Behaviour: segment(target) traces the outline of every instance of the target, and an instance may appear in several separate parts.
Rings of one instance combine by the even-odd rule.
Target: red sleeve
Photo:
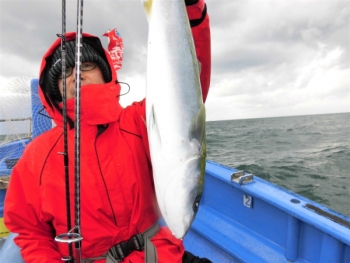
[[[30,263],[49,262],[56,263],[62,263],[61,257],[57,249],[57,245],[54,239],[55,234],[52,227],[49,222],[43,222],[40,218],[40,188],[39,183],[36,179],[27,163],[35,162],[35,160],[30,160],[26,159],[26,156],[23,156],[16,165],[11,176],[9,187],[7,191],[5,202],[5,210],[4,217],[7,228],[13,233],[17,233],[18,235],[14,241],[21,249],[21,254],[25,262]]]
[[[211,43],[209,21],[209,17],[207,13],[207,8],[204,0],[199,0],[197,3],[187,6],[187,11],[190,22],[195,45],[198,60],[201,64],[201,70],[200,79],[202,88],[202,92],[203,100],[205,103],[208,93],[210,84],[211,72]]]

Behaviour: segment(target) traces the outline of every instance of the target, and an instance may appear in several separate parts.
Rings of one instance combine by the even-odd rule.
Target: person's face
[[[89,84],[101,84],[105,83],[103,76],[103,75],[100,69],[96,64],[97,63],[89,62],[83,62],[81,65],[81,86],[83,86]],[[68,75],[66,78],[66,98],[67,100],[75,97],[75,67],[73,68],[67,68],[66,71],[66,75]],[[58,84],[59,90],[62,96],[63,96],[63,82],[61,78],[58,79]]]

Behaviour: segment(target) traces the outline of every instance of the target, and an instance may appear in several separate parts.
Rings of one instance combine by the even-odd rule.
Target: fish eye
[[[201,194],[200,194],[198,195],[197,195],[194,201],[192,208],[194,212],[197,212],[199,208],[201,196]]]

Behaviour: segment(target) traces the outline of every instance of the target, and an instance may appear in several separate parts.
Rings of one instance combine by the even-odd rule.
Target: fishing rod
[[[66,197],[66,209],[67,227],[69,232],[71,228],[71,215],[70,194],[69,171],[68,167],[69,163],[68,152],[67,117],[66,81],[66,0],[62,0],[62,34],[57,34],[61,39],[61,52],[62,74],[62,80],[63,92],[62,96],[63,108],[63,128],[64,136],[63,134],[64,142],[64,148],[62,153],[64,160],[65,187]],[[64,257],[62,260],[70,263],[73,262],[73,255],[72,244],[68,242],[69,255]]]
[[[54,239],[58,242],[68,243],[69,249],[69,255],[62,258],[63,261],[70,263],[79,263],[82,261],[81,242],[82,238],[81,234],[80,205],[80,106],[81,96],[80,92],[81,88],[81,58],[82,36],[83,8],[83,0],[77,0],[77,22],[76,43],[75,66],[76,69],[75,74],[75,87],[76,91],[75,106],[75,184],[75,226],[71,229],[70,199],[69,174],[68,165],[69,161],[68,156],[67,123],[66,96],[66,9],[65,0],[62,0],[62,30],[61,41],[62,63],[62,78],[63,92],[62,96],[63,104],[64,134],[64,157],[66,197],[67,217],[67,222],[68,232],[59,235]],[[75,243],[75,260],[73,254],[72,243]]]
[[[75,232],[80,240],[75,242],[76,258],[76,263],[80,263],[82,261],[81,242],[82,238],[81,233],[81,221],[80,192],[80,152],[81,118],[80,120],[81,114],[80,115],[81,105],[81,51],[83,39],[82,35],[83,17],[83,0],[78,0],[77,13],[77,22],[76,43],[75,66],[76,70],[75,75],[75,86],[76,90],[75,105],[75,165]]]

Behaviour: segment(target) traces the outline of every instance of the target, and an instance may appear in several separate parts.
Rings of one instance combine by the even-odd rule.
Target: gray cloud
[[[234,118],[266,116],[285,114],[295,115],[295,108],[302,114],[347,111],[346,100],[350,100],[350,80],[347,76],[350,72],[350,24],[349,20],[350,10],[350,1],[328,0],[284,0],[253,1],[207,0],[208,10],[211,20],[212,46],[212,83],[207,105],[210,118]],[[56,38],[55,34],[61,32],[61,2],[52,0],[1,0],[0,5],[0,77],[4,79],[17,76],[36,76],[44,53]],[[147,22],[139,0],[85,0],[84,5],[84,31],[100,36],[109,29],[117,27],[123,37],[125,48],[123,68],[118,74],[121,81],[144,78],[146,67]],[[76,31],[76,1],[67,1],[67,31]],[[101,37],[103,44],[107,46],[107,38]],[[222,111],[229,112],[233,109],[227,117],[222,115]]]
[[[248,1],[248,4],[244,2],[235,5],[237,14],[236,18],[227,19],[228,23],[224,24],[219,24],[213,23],[213,31],[218,27],[217,33],[213,36],[222,41],[214,52],[214,62],[217,62],[215,69],[220,72],[226,69],[237,71],[248,68],[255,68],[267,64],[273,68],[277,64],[282,63],[297,59],[301,56],[306,56],[312,52],[319,49],[320,44],[326,45],[328,50],[339,46],[348,54],[350,45],[349,24],[349,3],[345,1],[336,2],[328,1],[284,1],[285,5],[277,8],[272,5],[278,1]],[[340,62],[346,66],[350,65],[345,54]],[[299,54],[302,48],[305,54]],[[243,19],[237,20],[238,16]],[[233,12],[232,16],[236,16]],[[270,70],[267,66],[266,70]]]
[[[20,57],[28,63],[32,63],[36,65],[37,69],[32,72],[37,72],[39,68],[41,59],[44,53],[56,38],[56,34],[61,32],[61,1],[40,1],[33,0],[25,1],[14,1],[4,0],[0,2],[1,14],[0,26],[1,38],[0,43],[2,56],[11,55]],[[141,57],[145,60],[145,48],[147,36],[147,22],[139,1],[99,1],[92,0],[88,1],[84,1],[84,20],[83,27],[84,31],[100,36],[108,30],[117,27],[121,33],[126,47],[125,54],[124,67],[129,71],[138,71],[145,70],[145,66],[137,60]],[[76,31],[76,5],[75,1],[67,1],[67,12],[66,16],[67,24],[67,31]],[[0,73],[5,77],[12,77],[22,73],[14,68],[22,66],[17,65],[9,69],[6,63],[1,63]],[[104,44],[107,45],[107,38],[100,37]]]

